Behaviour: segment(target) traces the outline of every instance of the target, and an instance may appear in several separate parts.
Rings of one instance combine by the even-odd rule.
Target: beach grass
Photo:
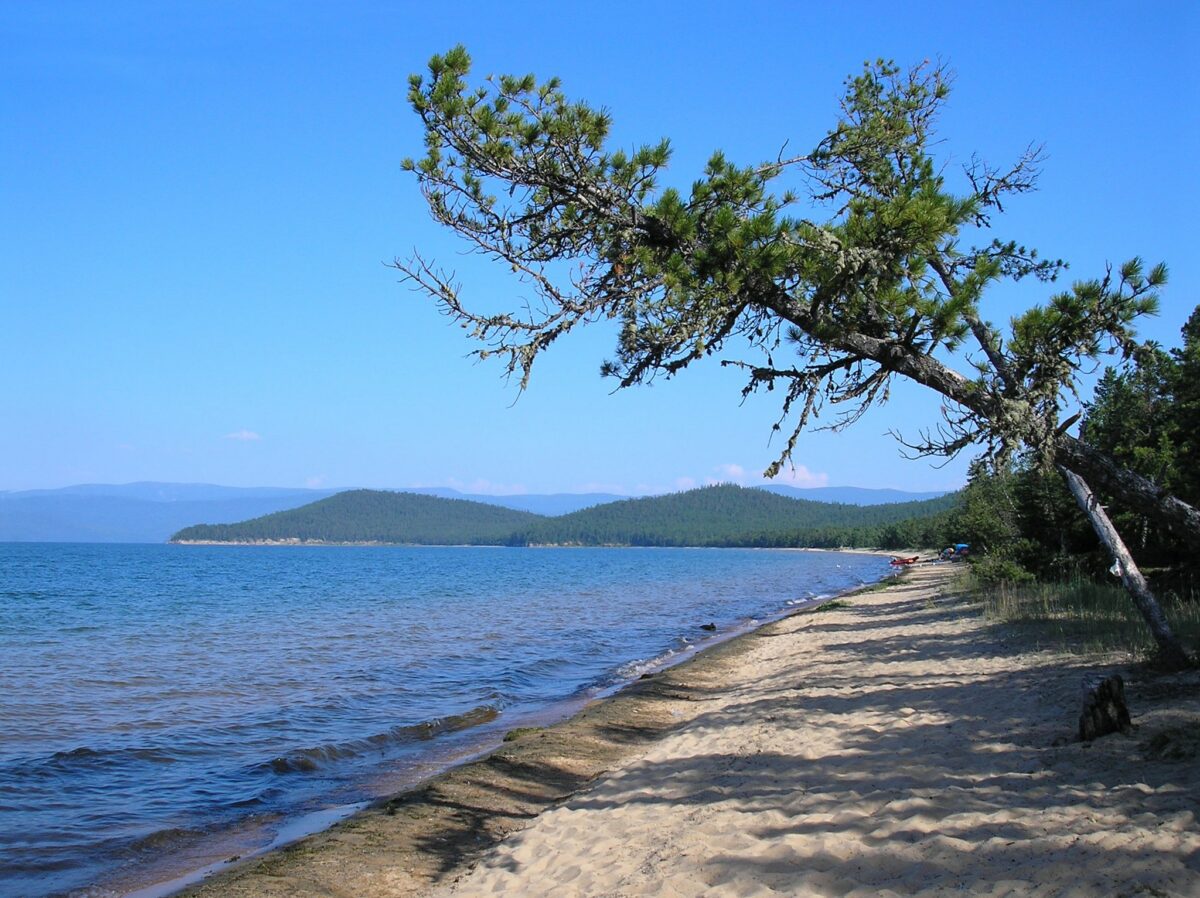
[[[1041,647],[1057,647],[1070,654],[1124,654],[1139,660],[1150,659],[1156,647],[1148,628],[1127,592],[1121,587],[1079,579],[1059,583],[972,584],[972,591],[982,603],[984,617],[1014,629],[1022,636]],[[1160,597],[1168,621],[1185,646],[1194,651],[1200,644],[1200,595]]]
[[[838,610],[850,607],[851,603],[845,599],[834,599],[806,609],[808,613],[812,614]]]

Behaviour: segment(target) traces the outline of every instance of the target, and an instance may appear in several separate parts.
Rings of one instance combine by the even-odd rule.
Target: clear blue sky
[[[672,176],[685,186],[714,148],[747,163],[812,146],[833,121],[842,81],[868,58],[892,57],[905,64],[940,55],[956,70],[956,87],[941,128],[950,157],[1008,161],[1030,141],[1044,142],[1049,156],[1039,194],[1015,201],[1001,231],[1070,261],[1076,278],[1135,254],[1168,261],[1173,275],[1160,315],[1143,333],[1173,346],[1185,316],[1200,299],[1196,236],[1200,13],[1195,3],[881,4],[738,3],[465,3],[121,2],[0,4],[0,490],[139,480],[203,481],[235,485],[452,486],[488,492],[658,491],[713,479],[752,479],[775,455],[767,435],[776,409],[767,397],[739,406],[737,377],[710,364],[669,383],[613,394],[596,372],[613,339],[603,327],[566,341],[539,364],[531,389],[518,401],[495,365],[469,362],[464,338],[383,264],[417,247],[460,265],[469,297],[500,304],[517,294],[505,273],[455,257],[459,248],[433,226],[399,160],[420,151],[420,131],[405,102],[405,80],[435,52],[466,43],[479,71],[561,75],[566,91],[612,111],[618,145],[673,139]],[[847,433],[806,436],[796,452],[797,483],[926,489],[958,487],[967,459],[939,468],[902,459],[887,429],[915,430],[936,420],[936,401],[910,388]],[[996,295],[986,312],[1000,320],[1038,294],[1023,287]]]

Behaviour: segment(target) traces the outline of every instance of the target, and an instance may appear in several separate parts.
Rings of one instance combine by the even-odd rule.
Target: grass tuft
[[[1156,646],[1146,624],[1126,591],[1122,587],[1077,580],[1063,583],[994,584],[978,587],[978,594],[987,618],[1010,625],[1040,646],[1059,647],[1072,654],[1098,654],[1119,653],[1147,660],[1154,655]],[[1186,647],[1194,651],[1200,643],[1200,603],[1195,595],[1185,598],[1160,598],[1169,623]]]
[[[808,609],[808,613],[818,613],[842,609],[850,607],[851,603],[847,600],[843,599],[837,599],[820,604],[815,607]]]

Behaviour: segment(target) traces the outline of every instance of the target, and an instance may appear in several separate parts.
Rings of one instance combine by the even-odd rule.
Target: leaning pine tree
[[[1024,446],[1071,476],[1073,491],[1110,546],[1113,533],[1087,486],[1089,481],[1200,549],[1200,512],[1071,435],[1061,417],[1084,367],[1104,353],[1137,354],[1134,321],[1156,309],[1155,291],[1166,282],[1166,269],[1132,260],[1096,280],[1081,281],[1012,319],[1005,332],[980,313],[984,290],[1002,279],[1054,281],[1066,266],[1008,239],[987,239],[1008,198],[1034,189],[1040,153],[1032,148],[1006,170],[974,162],[965,169],[962,192],[952,192],[930,151],[934,118],[949,92],[943,67],[922,65],[907,72],[881,60],[848,81],[838,122],[811,153],[740,168],[717,152],[686,194],[658,183],[671,152],[666,141],[629,152],[605,149],[609,114],[567,99],[556,80],[503,76],[469,87],[470,56],[460,47],[429,61],[429,78],[411,77],[409,100],[425,126],[425,157],[404,163],[415,174],[434,218],[463,237],[476,250],[504,264],[538,297],[537,306],[494,315],[475,314],[463,304],[454,276],[418,253],[395,265],[483,344],[479,357],[499,356],[524,389],[537,356],[571,328],[600,319],[620,320],[616,357],[601,367],[624,387],[679,373],[697,359],[717,353],[748,376],[744,391],[779,390],[786,440],[767,477],[787,463],[800,433],[827,405],[835,412],[834,428],[846,427],[887,396],[894,377],[904,376],[944,396],[944,419],[909,446],[921,455],[950,455],[976,445],[997,460]],[[1183,667],[1189,660],[1117,537],[1116,560],[1152,629],[1165,665]],[[787,215],[798,196],[773,189],[787,175],[800,175],[823,219],[818,221]]]

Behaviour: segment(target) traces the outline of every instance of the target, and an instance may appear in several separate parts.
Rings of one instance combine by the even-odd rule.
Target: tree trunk
[[[1111,521],[1086,482],[1077,474],[1059,464],[1058,469],[1079,505],[1089,519],[1095,531],[1114,559],[1120,572],[1122,582],[1148,625],[1158,646],[1160,659],[1170,670],[1179,670],[1190,666],[1191,662],[1178,639],[1172,631],[1159,604]]]
[[[1064,466],[1073,471],[1078,471],[1089,481],[1121,501],[1128,508],[1162,524],[1195,550],[1200,550],[1200,510],[1184,502],[1141,475],[1117,465],[1105,454],[1075,438],[1064,436],[1058,444],[1058,456]]]

